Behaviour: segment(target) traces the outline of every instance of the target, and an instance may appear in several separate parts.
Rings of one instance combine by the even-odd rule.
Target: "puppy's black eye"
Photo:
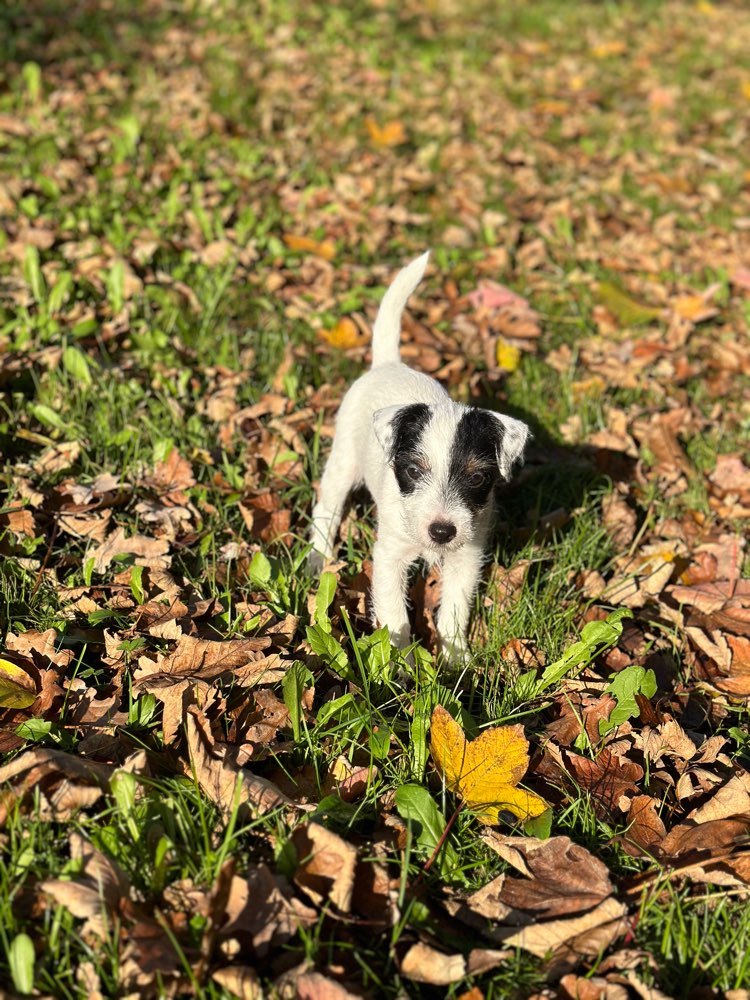
[[[405,471],[408,478],[413,481],[417,481],[422,478],[424,471],[421,466],[420,466],[415,463],[409,463],[406,467]]]
[[[487,482],[488,476],[486,472],[482,471],[477,471],[468,478],[468,485],[473,488],[477,488],[483,485]]]

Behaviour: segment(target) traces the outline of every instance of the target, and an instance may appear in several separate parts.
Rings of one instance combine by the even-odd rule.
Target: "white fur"
[[[399,359],[400,322],[405,303],[423,276],[428,258],[427,252],[401,270],[385,294],[373,328],[372,368],[353,383],[341,403],[332,450],[321,481],[319,497],[312,514],[310,567],[316,572],[332,557],[346,499],[352,489],[364,483],[377,504],[378,534],[373,553],[372,607],[375,624],[388,626],[394,643],[402,647],[411,641],[406,596],[409,567],[421,557],[431,564],[442,563],[442,596],[438,625],[442,649],[451,660],[464,656],[470,609],[479,576],[492,515],[491,505],[474,516],[446,486],[454,432],[467,407],[454,402],[437,381],[402,364]],[[432,414],[420,444],[431,472],[412,493],[403,496],[389,461],[393,419],[401,407],[415,403],[429,404]],[[493,413],[504,429],[502,447],[496,455],[502,477],[508,479],[515,461],[521,458],[529,433],[526,425],[512,418]],[[446,544],[435,544],[428,528],[438,520],[455,525],[455,537]]]

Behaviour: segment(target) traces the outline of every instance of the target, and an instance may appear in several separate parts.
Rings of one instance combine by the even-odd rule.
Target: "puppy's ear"
[[[394,435],[395,431],[394,422],[397,415],[404,407],[403,405],[394,405],[382,408],[374,412],[372,419],[375,436],[382,448],[385,455],[388,456],[392,449]]]
[[[505,415],[493,413],[494,417],[500,426],[500,440],[496,450],[497,459],[501,475],[505,480],[509,482],[515,463],[523,461],[526,446],[531,436],[530,428],[521,421]]]

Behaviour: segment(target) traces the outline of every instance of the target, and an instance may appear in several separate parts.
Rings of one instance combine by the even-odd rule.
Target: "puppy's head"
[[[510,480],[514,464],[522,458],[529,435],[529,427],[514,418],[451,402],[435,405],[420,403],[387,407],[376,412],[373,418],[374,431],[398,486],[400,513],[403,525],[423,549],[439,552],[458,549],[472,538],[480,515],[492,505],[494,487],[500,480]]]

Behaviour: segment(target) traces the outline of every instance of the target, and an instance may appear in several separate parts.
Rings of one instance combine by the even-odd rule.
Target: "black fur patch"
[[[464,413],[457,426],[453,442],[449,474],[449,487],[473,514],[486,507],[492,496],[494,488],[500,477],[497,456],[502,444],[504,431],[502,425],[489,412],[472,407]]]
[[[421,462],[421,455],[419,447],[424,431],[429,422],[431,415],[429,405],[421,403],[406,405],[398,411],[391,424],[393,433],[390,458],[401,494],[406,495],[412,493],[419,483],[419,477],[410,476],[406,471],[412,466]]]

